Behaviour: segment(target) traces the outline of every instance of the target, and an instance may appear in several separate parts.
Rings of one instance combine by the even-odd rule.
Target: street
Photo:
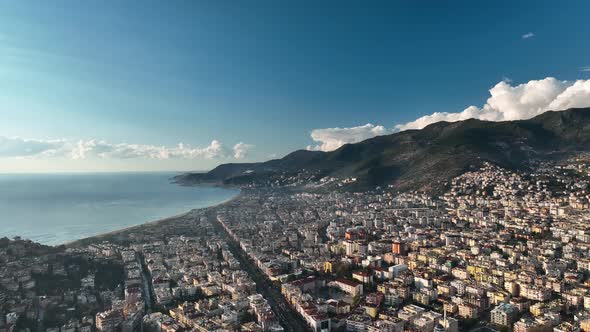
[[[240,261],[241,266],[250,276],[256,283],[258,292],[263,295],[277,316],[279,321],[286,331],[311,331],[307,324],[300,315],[291,308],[277,286],[273,285],[271,281],[260,270],[241,248],[238,243],[231,238],[217,219],[214,211],[209,211],[208,217],[217,231],[226,241],[232,254]]]

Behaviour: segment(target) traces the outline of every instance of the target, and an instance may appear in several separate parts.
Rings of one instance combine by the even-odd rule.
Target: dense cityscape
[[[322,178],[302,185],[302,176],[285,176],[273,186],[245,187],[239,197],[221,205],[192,211],[184,216],[62,246],[49,248],[20,238],[0,240],[0,331],[359,331],[417,331],[421,332],[494,331],[590,331],[590,158],[582,156],[560,164],[542,163],[532,172],[515,172],[487,163],[451,180],[436,196],[420,192],[399,193],[388,187],[366,192],[304,190],[330,182],[351,182],[355,179]]]
[[[590,1],[509,0],[499,1],[275,1],[0,0],[0,332],[590,332],[590,19]]]

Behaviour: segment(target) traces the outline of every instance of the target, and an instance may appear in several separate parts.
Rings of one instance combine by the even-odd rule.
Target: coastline
[[[106,238],[120,235],[125,232],[138,231],[145,227],[155,226],[178,220],[188,216],[194,211],[205,210],[218,207],[233,201],[243,196],[244,192],[240,189],[237,195],[233,197],[212,205],[205,207],[192,209],[188,211],[179,214],[150,221],[135,225],[129,226],[119,229],[94,235],[71,241],[66,242],[58,245],[54,245],[53,247],[59,247],[63,246],[67,248],[79,247],[80,246],[91,243],[98,242]]]

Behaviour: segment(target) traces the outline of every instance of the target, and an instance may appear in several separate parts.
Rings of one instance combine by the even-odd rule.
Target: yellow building
[[[365,310],[367,314],[368,315],[372,317],[372,318],[376,318],[378,314],[378,307],[374,306],[367,305],[366,307],[365,305]]]

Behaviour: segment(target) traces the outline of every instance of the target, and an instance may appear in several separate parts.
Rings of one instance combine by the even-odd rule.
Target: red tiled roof
[[[335,281],[354,287],[356,287],[361,284],[355,281],[341,278],[339,278]]]

